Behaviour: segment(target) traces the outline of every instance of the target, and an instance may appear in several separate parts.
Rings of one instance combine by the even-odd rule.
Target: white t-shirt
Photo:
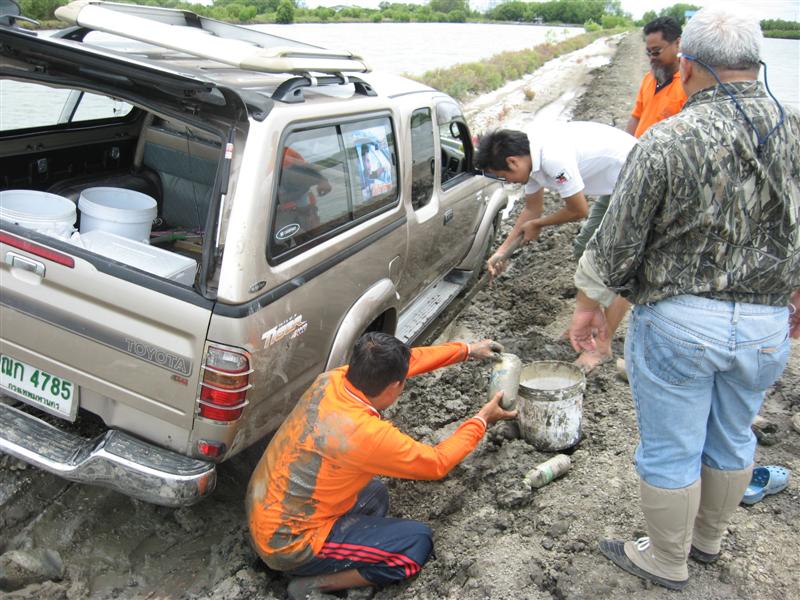
[[[532,194],[545,187],[557,192],[563,199],[582,191],[586,195],[598,196],[611,194],[628,154],[637,141],[635,137],[617,128],[599,123],[575,121],[561,124],[546,130],[539,130],[529,137],[531,153],[532,169],[529,180],[525,187],[525,195]]]

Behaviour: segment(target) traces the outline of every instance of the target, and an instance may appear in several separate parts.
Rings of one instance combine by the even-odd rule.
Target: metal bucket
[[[538,449],[546,451],[556,451],[569,448],[577,444],[580,438],[582,415],[583,394],[585,387],[585,378],[583,372],[574,364],[557,361],[538,361],[523,366],[520,376],[520,383],[518,395],[518,420],[522,437]]]

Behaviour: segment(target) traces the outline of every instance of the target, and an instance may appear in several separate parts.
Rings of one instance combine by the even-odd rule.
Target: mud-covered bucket
[[[577,444],[580,438],[581,430],[583,395],[585,387],[585,378],[583,372],[574,364],[557,361],[540,361],[524,365],[521,371],[518,395],[518,418],[520,430],[523,438],[540,450],[549,451],[557,451],[569,448]]]

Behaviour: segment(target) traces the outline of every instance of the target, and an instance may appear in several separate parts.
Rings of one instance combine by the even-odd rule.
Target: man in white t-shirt
[[[487,268],[493,277],[502,273],[506,265],[503,256],[514,240],[523,235],[526,243],[538,239],[542,228],[588,218],[575,241],[575,254],[578,259],[592,235],[601,222],[619,174],[630,151],[636,143],[636,138],[614,127],[592,122],[568,122],[535,133],[531,138],[525,132],[509,130],[496,130],[481,137],[475,161],[476,166],[485,172],[513,183],[525,184],[525,204],[508,236],[487,263]],[[611,338],[609,334],[607,343],[592,351],[584,352],[575,362],[587,372],[612,358]],[[610,333],[614,331],[626,314],[629,304],[619,296],[607,310],[606,317]],[[544,215],[544,188],[557,192],[564,202],[563,206],[555,212]],[[586,196],[597,196],[590,213]]]

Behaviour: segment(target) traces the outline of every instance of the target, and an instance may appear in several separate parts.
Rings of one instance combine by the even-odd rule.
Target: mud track
[[[415,580],[375,592],[364,590],[349,592],[348,598],[404,599],[542,599],[623,598],[657,600],[692,599],[779,599],[795,597],[800,586],[800,496],[796,479],[787,490],[751,507],[737,509],[718,562],[708,567],[690,563],[691,582],[682,595],[652,587],[612,566],[596,549],[601,536],[644,536],[644,524],[638,506],[638,480],[631,462],[638,434],[629,390],[608,364],[588,379],[584,406],[583,439],[572,454],[573,469],[559,480],[532,492],[521,483],[526,471],[549,457],[516,437],[513,427],[495,426],[472,455],[441,482],[390,481],[393,515],[427,521],[435,531],[435,556]],[[109,598],[276,599],[285,597],[286,578],[265,568],[247,545],[242,498],[248,477],[248,461],[235,460],[221,468],[216,493],[198,506],[178,510],[156,507],[102,489],[70,484],[4,456],[0,459],[0,591],[4,598],[49,599]],[[568,322],[574,299],[572,244],[577,224],[545,229],[540,242],[519,252],[508,272],[489,287],[484,280],[450,315],[451,323],[428,333],[430,338],[496,338],[525,361],[575,358],[572,349],[558,337]],[[432,444],[442,439],[486,401],[488,367],[469,363],[415,379],[388,416],[407,433]],[[645,65],[640,37],[629,34],[618,47],[611,65],[597,70],[575,109],[575,119],[594,120],[623,127]],[[766,421],[759,430],[758,464],[785,464],[800,475],[800,434],[792,430],[789,418],[800,411],[800,347],[797,343],[784,378],[771,390],[761,414]],[[517,126],[532,117],[534,108],[523,99],[506,105],[500,117]],[[614,342],[616,354],[622,353],[623,331]],[[548,195],[548,211],[556,208],[556,200]],[[33,571],[18,567],[25,559]]]

